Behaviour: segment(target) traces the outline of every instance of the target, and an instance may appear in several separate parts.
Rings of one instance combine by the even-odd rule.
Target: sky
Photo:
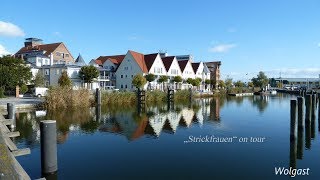
[[[87,1],[65,0],[30,0],[26,1],[10,0],[1,0],[0,23],[0,54],[16,53],[23,45],[25,38],[34,37],[43,39],[44,43],[64,42],[75,58],[81,53],[86,62],[103,55],[125,54],[128,49],[143,53],[153,53],[161,51],[165,51],[170,55],[192,54],[195,61],[221,61],[221,74],[223,79],[228,78],[246,81],[257,75],[258,71],[263,71],[270,77],[302,77],[320,77],[320,0],[271,0],[265,1],[243,0],[239,1],[235,0],[163,0],[159,1],[141,0],[104,0],[93,0]]]

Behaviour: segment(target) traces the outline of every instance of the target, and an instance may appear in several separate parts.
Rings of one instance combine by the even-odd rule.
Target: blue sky
[[[128,0],[106,1],[99,0],[79,1],[71,0],[67,1],[59,0],[55,1],[39,0],[20,1],[16,0],[2,0],[0,15],[0,54],[5,52],[14,53],[23,45],[24,38],[31,37],[37,37],[43,39],[45,43],[64,42],[75,57],[80,53],[87,62],[102,55],[124,54],[129,49],[144,53],[151,53],[165,50],[171,55],[192,54],[196,61],[209,61],[218,60],[222,61],[221,69],[223,78],[230,77],[235,80],[239,79],[246,80],[256,75],[258,71],[264,71],[271,77],[278,77],[281,71],[282,76],[291,77],[318,77],[320,73],[320,0],[277,0],[261,1],[245,0],[239,1],[233,0],[213,1],[170,0],[154,1],[140,0],[132,1]],[[8,26],[8,22],[14,26]]]

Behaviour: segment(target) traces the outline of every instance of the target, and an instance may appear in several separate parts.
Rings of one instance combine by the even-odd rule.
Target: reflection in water
[[[313,139],[314,141],[315,137],[315,120],[316,118],[315,113],[315,109],[313,109],[309,106],[305,106],[305,128],[298,126],[297,136],[298,140],[292,139],[290,139],[290,167],[295,168],[296,168],[296,159],[302,160],[303,158],[303,140],[305,136],[305,148],[309,150],[311,149],[311,144]],[[319,127],[320,120],[319,115],[318,118],[318,123]],[[303,118],[298,116],[298,120],[299,122],[299,118]],[[294,125],[297,126],[297,124]],[[305,135],[304,133],[305,130]]]

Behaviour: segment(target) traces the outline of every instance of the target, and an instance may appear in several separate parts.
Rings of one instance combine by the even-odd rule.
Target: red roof
[[[144,55],[140,53],[130,50],[127,52],[130,52],[134,59],[135,59],[137,63],[140,67],[142,71],[142,72],[147,73],[148,73],[148,70],[144,59]]]
[[[152,66],[158,54],[159,53],[153,53],[155,54],[150,54],[144,55],[144,60],[147,67],[148,71],[150,71],[150,69]]]
[[[165,56],[167,57],[163,57],[162,60],[164,65],[166,69],[166,71],[170,71],[169,70],[173,61],[175,57],[176,56]]]
[[[45,54],[47,56],[48,56],[56,49],[62,44],[64,43],[60,42],[57,42],[59,43],[45,44],[44,44],[33,46],[22,47],[16,54],[25,53],[35,51],[42,50],[46,51]]]
[[[179,67],[180,65],[181,72],[183,72],[186,66],[189,61],[190,60],[180,60],[182,61],[178,61]]]
[[[195,73],[196,73],[199,67],[200,63],[192,63],[192,67]]]
[[[109,59],[112,63],[116,64],[120,64],[123,60],[125,56],[126,55],[114,55],[112,56],[101,56],[97,58],[95,62],[96,62],[96,64],[102,65],[103,63]]]

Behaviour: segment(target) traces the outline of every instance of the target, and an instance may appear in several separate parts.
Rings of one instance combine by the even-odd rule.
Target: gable
[[[149,73],[163,74],[167,74],[165,73],[167,72],[163,62],[159,54],[158,53],[150,69],[148,69]],[[154,72],[156,71],[161,71],[159,72]],[[156,68],[158,69],[155,69]]]

